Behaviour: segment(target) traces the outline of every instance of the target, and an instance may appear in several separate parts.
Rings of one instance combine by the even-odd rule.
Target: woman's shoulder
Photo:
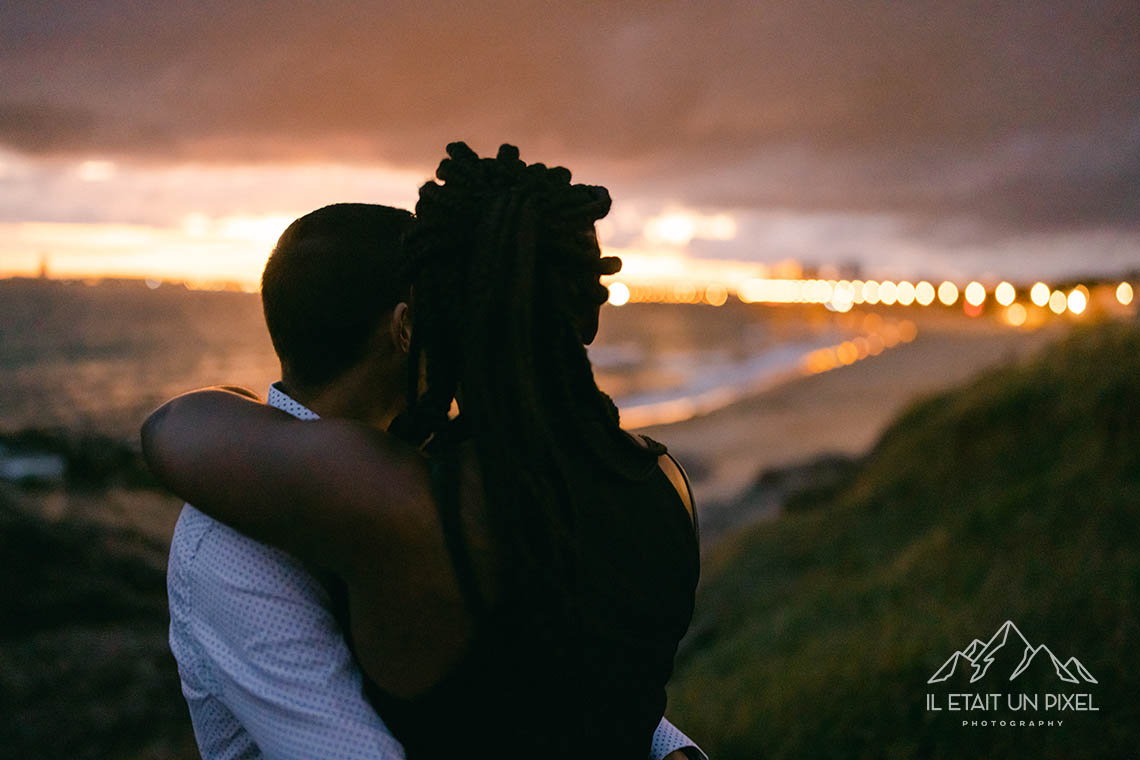
[[[695,522],[695,515],[692,492],[688,477],[683,468],[673,455],[669,453],[665,445],[643,434],[634,433],[629,431],[623,431],[638,445],[658,455],[657,466],[664,473],[673,487],[689,515],[691,521]]]

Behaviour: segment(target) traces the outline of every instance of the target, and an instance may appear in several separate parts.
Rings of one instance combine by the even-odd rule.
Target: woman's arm
[[[348,578],[361,559],[373,556],[386,535],[392,535],[392,517],[415,500],[431,499],[426,464],[412,449],[381,432],[353,422],[325,420],[301,422],[285,413],[226,390],[212,389],[189,393],[169,401],[150,416],[142,427],[143,453],[152,472],[164,486],[205,513],[253,537]]]

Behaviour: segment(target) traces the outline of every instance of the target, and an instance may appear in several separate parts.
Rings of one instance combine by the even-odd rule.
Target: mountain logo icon
[[[1012,621],[1006,620],[987,642],[976,638],[964,649],[954,652],[946,662],[928,679],[928,684],[944,682],[956,674],[968,674],[970,683],[977,682],[988,674],[992,676],[1009,672],[1008,680],[1013,681],[1032,668],[1044,672],[1052,671],[1062,681],[1073,684],[1098,682],[1075,656],[1063,662],[1045,645],[1032,646]]]

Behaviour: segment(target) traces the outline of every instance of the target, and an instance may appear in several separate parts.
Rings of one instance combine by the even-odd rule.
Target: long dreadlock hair
[[[416,225],[407,242],[413,297],[408,411],[393,424],[393,432],[417,444],[433,436],[434,456],[445,456],[454,436],[449,434],[448,412],[457,395],[464,430],[476,443],[491,531],[513,571],[503,581],[525,575],[569,588],[583,556],[574,536],[582,506],[581,485],[600,472],[622,478],[643,478],[657,459],[620,430],[616,406],[597,388],[585,346],[596,333],[598,310],[609,294],[598,277],[620,270],[620,260],[601,256],[593,225],[609,212],[611,201],[606,188],[572,183],[567,169],[523,162],[516,147],[503,144],[495,158],[480,158],[465,143],[450,144],[433,180],[420,187]],[[426,360],[426,389],[420,394],[420,355]]]

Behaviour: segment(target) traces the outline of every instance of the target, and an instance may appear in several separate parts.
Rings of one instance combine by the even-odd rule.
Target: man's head
[[[282,378],[291,391],[315,396],[366,361],[374,360],[376,351],[396,347],[399,341],[382,339],[396,333],[391,329],[394,310],[408,299],[408,285],[403,274],[402,239],[414,220],[409,212],[379,205],[344,203],[324,207],[297,219],[282,234],[264,269],[261,291],[265,317],[270,336],[282,366]]]

